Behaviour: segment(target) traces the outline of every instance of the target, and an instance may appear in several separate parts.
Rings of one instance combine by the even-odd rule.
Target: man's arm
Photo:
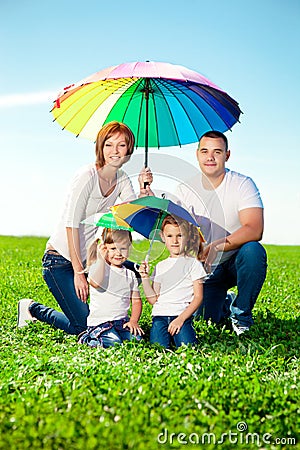
[[[263,208],[247,208],[239,212],[239,218],[241,225],[241,227],[230,235],[226,237],[225,242],[217,244],[217,249],[220,251],[228,251],[236,249],[240,247],[247,242],[254,241],[258,241],[262,239],[264,225]]]
[[[231,234],[221,239],[214,241],[207,246],[203,252],[203,260],[205,264],[207,271],[215,259],[219,251],[230,251],[239,248],[244,244],[251,241],[258,241],[262,238],[264,225],[263,208],[249,208],[239,211],[239,219],[241,224],[240,228]]]

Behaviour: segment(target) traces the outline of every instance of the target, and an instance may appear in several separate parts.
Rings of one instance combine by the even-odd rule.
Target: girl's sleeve
[[[204,279],[207,275],[207,274],[203,267],[202,263],[196,259],[195,258],[193,265],[192,264],[191,277],[192,281],[194,281],[198,279]]]

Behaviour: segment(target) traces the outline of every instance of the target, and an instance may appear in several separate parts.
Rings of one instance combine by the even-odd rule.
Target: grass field
[[[168,351],[152,346],[147,341],[140,344],[130,343],[106,350],[77,346],[75,338],[38,322],[22,329],[16,329],[17,300],[21,298],[31,298],[51,306],[56,306],[42,278],[41,259],[46,239],[33,237],[0,237],[1,370],[0,419],[0,449],[11,450],[39,449],[100,450],[137,449],[143,450],[179,448],[266,449],[300,449],[299,430],[299,277],[300,247],[266,246],[269,266],[267,278],[254,310],[255,323],[248,336],[237,337],[228,329],[197,321],[196,328],[200,343],[196,349],[182,348],[176,351]],[[150,324],[150,307],[145,305],[141,323],[148,332]],[[144,243],[135,243],[134,252],[142,252]],[[163,255],[157,247],[159,258]]]

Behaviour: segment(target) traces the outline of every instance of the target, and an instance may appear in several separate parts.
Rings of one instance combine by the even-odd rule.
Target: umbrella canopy
[[[103,214],[101,213],[97,213],[93,215],[82,221],[82,223],[84,223],[90,225],[94,225],[100,227],[112,229],[118,229],[130,231],[133,231],[133,227],[132,229],[126,222],[119,218],[115,218],[112,213],[107,213]]]
[[[210,130],[227,131],[238,121],[241,111],[236,101],[209,80],[200,74],[184,67],[167,63],[146,61],[127,63],[107,68],[65,88],[55,101],[52,110],[53,117],[62,127],[77,135],[91,139],[95,141],[99,129],[105,124],[113,120],[123,122],[131,128],[136,138],[136,147],[145,147],[145,167],[148,163],[148,147],[157,147],[180,146],[198,141],[202,134]]]
[[[197,223],[187,210],[171,201],[171,200],[150,196],[136,199],[130,202],[112,206],[111,209],[113,214],[117,222],[120,218],[129,224],[132,228],[146,238],[160,240],[159,232],[163,221],[168,214],[185,220],[195,226],[199,231],[201,241],[204,242],[203,236]]]

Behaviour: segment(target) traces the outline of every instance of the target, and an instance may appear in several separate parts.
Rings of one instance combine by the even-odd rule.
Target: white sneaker
[[[28,325],[28,322],[35,322],[37,319],[32,316],[29,311],[29,307],[32,302],[33,304],[33,299],[21,299],[18,303],[18,318],[17,327],[23,327]]]
[[[232,326],[233,330],[237,335],[238,336],[246,332],[247,330],[248,332],[250,328],[246,326],[242,326],[237,323],[232,322]]]

